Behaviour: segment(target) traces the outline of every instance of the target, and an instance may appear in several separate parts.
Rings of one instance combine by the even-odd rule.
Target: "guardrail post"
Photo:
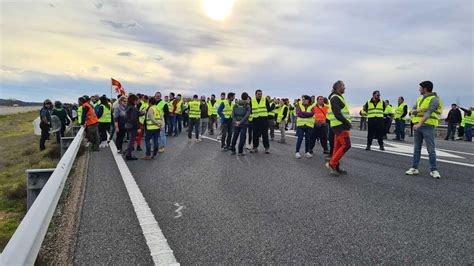
[[[73,126],[72,129],[72,136],[75,137],[79,131],[81,127],[82,126]]]
[[[70,145],[74,139],[74,137],[61,137],[60,141],[61,157],[63,156],[67,149]]]
[[[50,168],[46,169],[28,169],[26,170],[27,176],[27,210],[29,210],[45,185],[52,173],[54,172],[55,168]]]

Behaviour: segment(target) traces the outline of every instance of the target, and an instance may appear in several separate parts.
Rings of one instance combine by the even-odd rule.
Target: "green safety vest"
[[[439,103],[439,105],[436,111],[431,114],[430,118],[428,118],[425,122],[425,124],[431,125],[435,127],[438,127],[439,123],[439,119],[441,115],[442,109],[442,104],[441,100],[438,96],[435,95],[431,95],[427,97],[420,96],[417,100],[417,110],[422,109],[427,109],[432,99],[436,97],[438,97]],[[411,121],[415,124],[419,123],[423,118],[425,114],[424,112],[417,112]]]
[[[140,110],[138,111],[142,112],[146,112],[147,109],[149,105],[148,103],[142,102],[141,107],[140,105]],[[145,115],[141,116],[139,116],[139,123],[143,125],[145,120]]]
[[[161,113],[164,113],[164,107],[167,103],[163,100],[162,100],[156,105],[158,109],[159,109]]]
[[[470,116],[464,115],[463,118],[464,126],[465,124],[469,124],[473,125],[474,123],[474,111],[471,111],[471,115]]]
[[[367,103],[367,117],[370,118],[383,118],[384,111],[383,110],[383,101],[381,100],[378,102],[376,106],[369,100]]]
[[[288,110],[287,113],[285,117],[283,117],[284,111],[289,109],[289,107],[285,105],[283,105],[279,110],[277,119],[277,123],[279,123],[283,120],[286,120],[288,118],[289,114]]]
[[[361,109],[360,112],[360,114],[362,118],[366,118],[367,116],[367,114],[364,109]]]
[[[183,105],[183,102],[180,100],[181,101],[177,102],[176,107],[176,114],[182,114],[183,108],[182,109]]]
[[[81,106],[79,106],[77,111],[78,117],[78,124],[81,124],[82,120],[83,107]]]
[[[276,105],[276,104],[272,102],[270,105],[272,108],[274,105],[274,109],[270,112],[270,115],[274,116],[278,114],[279,113],[280,105]]]
[[[188,110],[189,104],[190,103],[183,103],[183,105],[184,109],[183,107],[184,111],[182,112],[186,113],[189,113],[189,108]]]
[[[168,108],[170,113],[172,113],[173,109],[173,101],[170,101],[166,104],[168,104]]]
[[[223,112],[224,118],[226,118],[227,119],[232,117],[232,111],[234,107],[235,103],[232,101],[229,105],[229,101],[227,100],[222,103],[224,103],[224,107]]]
[[[111,112],[112,112],[110,104],[109,104],[108,108],[103,104],[101,104],[103,111],[102,115],[99,119],[99,123],[111,123],[111,119],[112,117]]]
[[[217,101],[214,102],[214,104],[213,106],[210,100],[207,104],[208,106],[209,114],[212,115],[217,115],[217,110],[218,106],[219,106]]]
[[[404,107],[408,105],[406,103],[402,103],[402,104],[396,106],[395,115],[394,113],[394,118],[397,119],[406,120],[406,117],[401,117],[403,113]]]
[[[314,127],[314,120],[313,116],[307,118],[299,117],[298,115],[297,123],[297,127],[301,127],[306,126],[312,128]],[[300,111],[301,110],[305,112],[311,111],[312,109],[311,105],[305,108],[301,101],[299,104]]]
[[[259,103],[258,103],[256,98],[254,96],[252,99],[252,118],[267,117],[268,117],[268,111],[266,105],[266,99],[262,96]]]
[[[393,113],[392,106],[389,104],[388,103],[385,109],[384,114],[388,115],[392,115]]]
[[[195,119],[199,119],[201,115],[200,104],[201,103],[197,100],[192,100],[194,101],[189,102],[189,110],[190,108],[189,114],[189,118]]]
[[[146,112],[146,129],[149,130],[157,130],[161,127],[153,123],[149,116],[148,111],[147,109]],[[161,125],[161,112],[158,106],[155,105],[148,108],[153,110],[154,119],[157,120],[158,124]]]
[[[327,115],[327,119],[330,120],[330,127],[334,127],[344,124],[339,120],[337,119],[332,111],[331,102],[331,101],[329,101],[329,107]],[[339,97],[339,98],[344,105],[344,107],[341,111],[342,114],[350,124],[351,122],[351,118],[349,108],[344,99],[342,96],[335,94],[332,95],[330,100],[332,99],[332,97]]]

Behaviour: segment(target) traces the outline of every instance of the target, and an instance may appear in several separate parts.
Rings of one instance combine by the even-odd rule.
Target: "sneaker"
[[[252,148],[250,151],[250,153],[258,153],[258,148]]]
[[[121,154],[122,152],[122,150],[117,150],[117,154]]]
[[[247,154],[244,153],[238,153],[238,156],[243,156]]]
[[[222,151],[227,152],[229,149],[226,147],[222,147]]]
[[[440,179],[441,177],[438,171],[436,170],[432,171],[430,171],[430,176],[434,178],[435,179]]]
[[[232,150],[231,155],[236,155],[236,153],[237,152],[233,151]]]
[[[297,159],[300,159],[301,157],[301,155],[298,151],[295,155],[296,160]]]
[[[265,154],[270,154],[269,149],[265,149]]]
[[[251,150],[252,149],[252,145],[251,144],[247,144],[246,147],[247,150]]]
[[[192,139],[190,138],[188,138],[188,142],[191,143],[192,141]]]
[[[331,176],[339,176],[339,173],[335,170],[337,169],[332,168],[329,164],[329,162],[328,162],[325,164],[326,168],[327,168],[331,171],[329,172]]]
[[[136,148],[137,151],[142,151],[142,150],[141,146],[137,146],[137,150]]]
[[[195,142],[201,142],[203,140],[200,138],[195,140],[197,141]]]
[[[415,168],[410,168],[409,170],[404,173],[407,175],[417,175],[419,174],[419,170]]]
[[[337,166],[335,170],[340,174],[342,175],[346,175],[348,174],[346,170],[345,170],[339,166]]]
[[[158,152],[160,153],[164,153],[165,151],[165,147],[160,147]]]
[[[381,151],[385,151],[384,146],[380,146],[379,148]]]
[[[365,150],[370,151],[371,149],[371,147],[370,146],[366,146]]]
[[[130,157],[126,156],[126,160],[138,160],[138,158],[131,156],[133,157]]]
[[[143,156],[143,160],[150,160],[153,158],[149,156],[145,156],[144,158]]]
[[[314,156],[309,152],[308,151],[305,155],[306,158],[311,158]]]

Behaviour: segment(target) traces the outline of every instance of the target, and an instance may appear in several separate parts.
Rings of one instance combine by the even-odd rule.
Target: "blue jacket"
[[[230,123],[232,122],[232,118],[226,119],[224,116],[223,111],[225,106],[224,102],[222,102],[219,107],[217,111],[218,114],[220,118],[220,121],[223,123]],[[228,101],[227,99],[224,101]]]

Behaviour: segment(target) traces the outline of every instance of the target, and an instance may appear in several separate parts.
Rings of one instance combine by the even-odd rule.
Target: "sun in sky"
[[[223,20],[229,16],[231,14],[233,6],[234,6],[235,0],[202,0],[202,5],[205,12],[211,19],[218,20]]]

